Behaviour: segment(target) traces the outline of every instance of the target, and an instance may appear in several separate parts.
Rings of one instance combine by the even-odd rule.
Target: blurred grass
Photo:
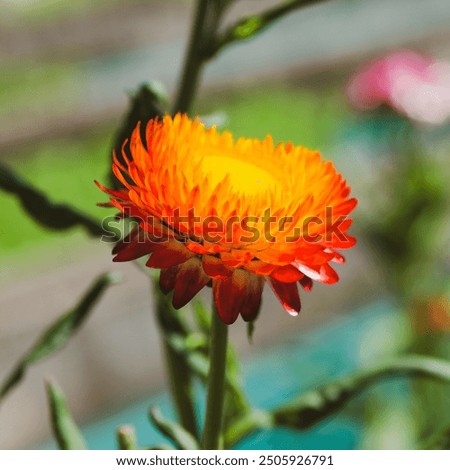
[[[33,109],[40,110],[52,107],[68,111],[68,106],[72,103],[82,79],[76,65],[60,61],[34,63],[32,59],[5,66],[0,75],[0,118],[6,119],[10,114],[29,113]],[[73,95],[69,98],[68,93]]]
[[[120,0],[97,0],[94,2],[91,0],[78,0],[74,2],[65,2],[58,0],[13,0],[15,1],[0,0],[0,5],[3,9],[4,15],[3,19],[0,23],[6,23],[8,18],[13,17],[29,24],[43,24],[73,16],[83,16],[116,4],[120,4]],[[135,4],[139,0],[134,0]]]
[[[197,113],[204,114],[214,111],[222,111],[229,117],[225,126],[237,136],[263,137],[270,132],[276,141],[285,140],[323,150],[333,141],[341,123],[346,117],[345,107],[339,94],[331,88],[319,92],[287,86],[275,88],[269,85],[261,88],[240,89],[206,97],[199,104]],[[47,141],[30,148],[25,148],[4,159],[14,170],[45,192],[55,201],[67,202],[100,219],[111,213],[104,209],[96,207],[96,202],[107,200],[92,182],[95,178],[105,183],[109,165],[110,144],[114,133],[113,127],[93,129],[89,133]],[[0,193],[0,255],[25,256],[32,250],[44,250],[56,241],[72,246],[83,241],[84,236],[78,228],[68,233],[50,233],[27,218],[13,197]]]
[[[198,110],[200,114],[217,111],[222,111],[227,115],[228,119],[225,127],[236,136],[247,136],[259,138],[264,138],[269,132],[273,137],[275,142],[280,141],[289,141],[323,151],[335,139],[340,128],[340,123],[349,117],[348,110],[341,92],[332,85],[321,89],[302,89],[286,85],[281,87],[264,86],[250,90],[237,90],[224,93],[206,103],[201,103]]]

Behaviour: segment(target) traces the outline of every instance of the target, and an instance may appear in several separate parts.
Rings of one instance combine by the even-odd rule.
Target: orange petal
[[[127,192],[122,191],[118,190],[114,190],[107,188],[97,181],[94,181],[97,186],[100,189],[104,192],[118,199],[125,201],[129,201],[130,199]]]
[[[259,312],[261,301],[262,294],[264,287],[265,281],[264,277],[251,274],[249,274],[248,277],[246,293],[241,307],[240,312],[245,321],[251,321],[255,320]]]
[[[138,228],[134,228],[136,229],[131,230],[123,239],[118,242],[117,242],[112,251],[112,254],[116,254],[124,249],[133,239],[136,236],[138,232]]]
[[[346,214],[350,213],[356,206],[358,202],[356,198],[351,198],[343,202],[334,207],[333,209],[335,213]]]
[[[262,261],[270,264],[279,265],[284,265],[293,262],[295,259],[295,253],[280,252],[272,249],[268,249],[258,252],[258,258]]]
[[[333,253],[333,259],[332,257],[331,261],[339,264],[345,263],[345,257],[342,255],[340,253],[331,251],[332,255]]]
[[[159,284],[161,290],[164,294],[168,294],[170,292],[174,289],[175,285],[176,276],[181,265],[175,265],[168,268],[161,269],[160,273]]]
[[[303,288],[306,292],[310,292],[312,288],[313,284],[313,283],[312,279],[305,275],[300,281],[299,281]]]
[[[174,308],[179,309],[188,303],[211,279],[203,272],[201,261],[195,257],[190,259],[181,265],[176,276],[173,298],[173,304]]]
[[[235,268],[239,267],[242,263],[240,257],[236,257],[233,253],[228,252],[224,252],[220,254],[222,262],[225,266],[227,266],[231,268]]]
[[[229,268],[224,265],[220,258],[214,256],[206,255],[202,257],[203,263],[203,268],[206,274],[212,278],[219,279],[223,279],[231,276],[232,272]]]
[[[259,260],[252,260],[246,264],[245,268],[250,271],[256,274],[264,276],[266,275],[270,275],[272,272],[276,267],[276,266],[271,265]]]
[[[199,254],[203,254],[207,253],[207,249],[202,245],[201,244],[190,241],[186,242],[186,248],[193,252],[194,253]]]
[[[232,324],[237,318],[245,297],[247,282],[247,273],[241,269],[236,269],[231,276],[225,279],[213,279],[213,295],[218,314],[224,323],[228,324]]]
[[[139,240],[139,236],[136,236],[129,244],[123,247],[113,259],[114,262],[121,262],[133,260],[137,259],[141,257],[152,253],[155,249],[156,243],[148,239],[144,240]]]
[[[170,242],[162,243],[155,245],[155,250],[146,264],[147,267],[154,268],[167,268],[171,266],[183,263],[195,255],[184,247],[184,245],[172,239]]]
[[[328,264],[324,264],[320,266],[308,266],[300,264],[297,264],[298,269],[307,276],[309,276],[312,280],[327,284],[333,284],[339,280],[338,274]]]
[[[281,266],[274,269],[270,275],[270,277],[279,281],[287,283],[290,283],[298,281],[304,276],[303,273],[299,272],[294,266],[290,265]]]
[[[270,278],[270,284],[276,296],[277,296],[284,308],[289,314],[294,316],[298,315],[301,309],[301,303],[297,285],[295,282],[291,283],[286,283],[278,281],[274,279]]]
[[[339,249],[347,249],[353,247],[356,243],[356,238],[352,236],[348,235],[345,235],[345,240],[338,240],[337,237],[333,237],[333,247]]]

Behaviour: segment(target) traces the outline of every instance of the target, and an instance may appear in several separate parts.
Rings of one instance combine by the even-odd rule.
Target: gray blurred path
[[[423,45],[429,43],[442,46],[439,54],[450,59],[450,0],[334,0],[298,11],[283,19],[256,38],[230,47],[206,67],[203,89],[228,86],[234,83],[249,82],[290,72],[309,74],[316,71],[331,71],[343,63],[353,62],[381,51],[412,44]],[[127,92],[134,90],[141,82],[153,80],[160,81],[169,92],[173,92],[182,60],[189,16],[185,7],[179,11],[169,2],[167,11],[160,8],[146,18],[142,15],[134,22],[136,29],[133,45],[142,41],[142,47],[132,50],[122,47],[115,53],[104,51],[105,55],[77,62],[75,76],[62,87],[47,92],[52,98],[50,105],[45,105],[45,92],[35,106],[31,105],[24,109],[0,110],[0,148],[10,147],[18,143],[29,142],[75,130],[91,127],[122,112],[127,107]],[[275,2],[241,1],[229,16],[233,18]],[[143,41],[142,28],[149,31],[147,43]],[[123,31],[129,31],[130,23],[124,19]],[[55,49],[55,57],[60,57],[62,52]],[[95,49],[95,45],[84,45]]]

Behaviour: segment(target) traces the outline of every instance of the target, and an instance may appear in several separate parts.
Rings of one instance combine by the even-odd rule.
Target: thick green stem
[[[214,307],[213,312],[210,349],[210,359],[207,394],[206,413],[205,422],[202,439],[202,449],[214,450],[219,449],[221,437],[223,410],[224,406],[226,359],[228,329],[227,325],[222,322]]]
[[[201,52],[205,34],[205,26],[208,10],[208,0],[198,0],[194,19],[192,26],[188,48],[186,53],[178,92],[174,106],[174,113],[179,112],[188,112],[195,95],[202,67],[204,62],[204,58]]]

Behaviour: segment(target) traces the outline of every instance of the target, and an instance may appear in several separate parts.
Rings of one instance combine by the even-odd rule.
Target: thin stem
[[[173,307],[168,296],[164,295],[160,290],[158,282],[154,277],[153,284],[153,291],[157,301],[157,320],[163,336],[163,346],[171,395],[177,411],[178,416],[183,427],[194,436],[198,436],[193,397],[191,376],[184,357],[173,349],[165,337],[171,332],[177,331],[183,326],[178,323],[178,313]]]
[[[183,358],[172,349],[164,338],[164,350],[171,392],[177,411],[182,426],[194,436],[197,436],[197,427],[193,402],[191,381],[187,367],[183,363]]]
[[[208,381],[206,412],[205,422],[202,439],[202,449],[217,450],[220,446],[225,389],[226,354],[227,346],[228,327],[220,318],[214,306],[213,313],[211,333],[210,354],[210,361]]]
[[[204,60],[202,56],[201,51],[205,33],[205,25],[208,9],[208,0],[198,0],[187,51],[185,57],[180,83],[174,106],[174,113],[179,112],[188,112],[195,94]]]
[[[324,1],[325,0],[288,0],[264,12],[247,17],[240,20],[236,23],[227,28],[225,32],[213,42],[209,41],[207,55],[210,58],[215,55],[223,48],[234,42],[245,40],[250,38],[264,30],[268,27],[275,21],[293,11],[305,7]]]
[[[118,444],[119,450],[135,450],[138,448],[137,443],[136,433],[134,427],[127,425],[122,425],[117,429],[116,433]]]

